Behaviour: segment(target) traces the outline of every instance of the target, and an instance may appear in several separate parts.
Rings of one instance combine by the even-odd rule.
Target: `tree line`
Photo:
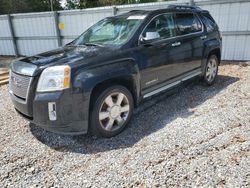
[[[139,3],[145,3],[149,2],[164,1],[162,0],[65,0],[13,0],[0,0],[0,15],[3,14],[23,13],[32,12],[38,12],[51,11],[51,9],[55,11],[67,9],[68,10],[73,9],[77,9],[90,8],[103,6],[118,5],[126,4]]]

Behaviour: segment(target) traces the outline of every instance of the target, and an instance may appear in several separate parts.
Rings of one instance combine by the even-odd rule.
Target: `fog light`
[[[51,121],[55,121],[57,119],[56,108],[56,103],[54,102],[49,102],[48,104],[48,108],[49,118]]]

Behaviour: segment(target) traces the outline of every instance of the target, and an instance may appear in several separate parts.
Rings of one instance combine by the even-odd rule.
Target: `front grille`
[[[21,75],[15,73],[11,71],[10,70],[9,87],[10,91],[16,96],[22,99],[26,100],[27,98],[28,91],[30,83],[31,83],[32,77]]]

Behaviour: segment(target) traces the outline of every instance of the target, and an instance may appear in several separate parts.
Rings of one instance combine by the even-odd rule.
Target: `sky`
[[[66,0],[61,0],[61,3],[62,7],[65,7],[66,3]]]

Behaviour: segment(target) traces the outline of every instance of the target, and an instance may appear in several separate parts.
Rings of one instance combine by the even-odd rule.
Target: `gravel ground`
[[[64,136],[47,132],[29,123],[17,115],[13,108],[7,92],[7,86],[0,87],[0,187],[135,187],[218,187],[250,187],[250,63],[223,63],[220,68],[218,80],[213,87],[205,87],[199,82],[186,86],[171,96],[164,94],[144,103],[136,110],[135,115],[129,127],[119,136],[109,139],[101,139],[88,136]]]

